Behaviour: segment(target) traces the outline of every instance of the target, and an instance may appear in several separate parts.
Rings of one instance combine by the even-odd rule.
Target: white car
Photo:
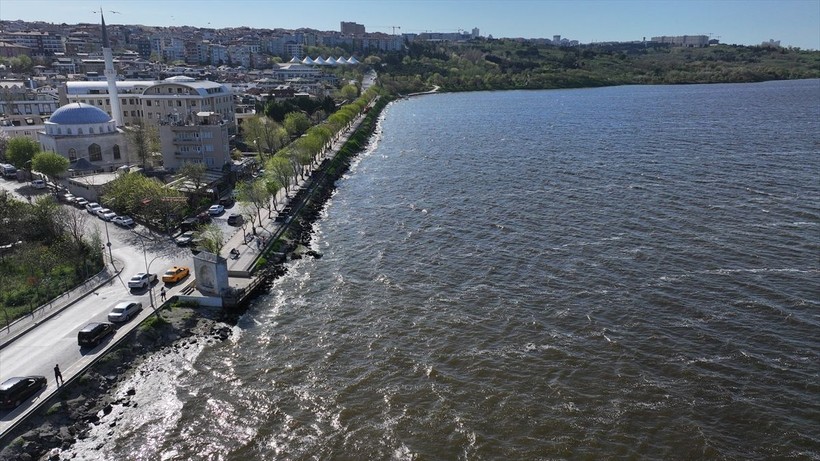
[[[85,207],[87,212],[91,214],[96,214],[97,210],[104,208],[99,204],[95,202],[90,202],[85,205]]]
[[[143,289],[148,287],[152,284],[157,280],[157,274],[150,274],[143,272],[141,272],[136,274],[129,280],[128,284],[129,288],[138,288]]]
[[[111,220],[113,223],[122,227],[130,227],[134,225],[135,223],[131,217],[124,215],[120,216],[116,216]]]
[[[224,206],[219,204],[216,204],[209,207],[208,211],[210,215],[219,215],[223,213],[224,211]]]
[[[79,207],[84,207],[90,203],[84,198],[80,197],[76,197],[74,200],[74,204]]]
[[[99,217],[105,221],[110,221],[115,217],[117,216],[116,213],[106,208],[97,211],[98,218]]]
[[[36,189],[44,189],[46,188],[46,184],[44,180],[40,179],[36,179],[31,181],[31,186]]]
[[[135,301],[123,301],[116,304],[108,315],[108,322],[126,322],[142,310],[142,303]]]

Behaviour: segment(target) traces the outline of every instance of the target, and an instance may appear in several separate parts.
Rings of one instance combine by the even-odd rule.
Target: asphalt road
[[[49,382],[45,390],[13,410],[0,410],[0,433],[3,433],[39,401],[49,397],[57,388],[53,371],[54,365],[59,364],[64,378],[68,379],[80,371],[153,312],[151,305],[152,295],[156,305],[160,304],[160,287],[166,286],[170,297],[193,277],[193,255],[190,248],[176,246],[170,236],[154,234],[139,224],[132,229],[121,228],[89,214],[84,210],[62,203],[61,208],[63,213],[75,213],[84,219],[88,237],[98,232],[103,243],[111,242],[110,251],[105,247],[106,256],[113,255],[115,267],[121,270],[119,275],[50,319],[44,321],[0,350],[0,381],[14,376],[43,375]],[[134,299],[143,303],[143,309],[139,316],[119,326],[115,334],[95,348],[81,349],[77,343],[77,332],[88,323],[95,321],[107,321],[107,314],[118,301]],[[159,280],[150,290],[144,289],[133,290],[128,288],[127,283],[131,276],[148,268],[160,278],[163,272],[174,264],[191,267],[191,276],[176,284],[166,285]],[[16,197],[25,200],[29,188],[26,184],[0,179],[0,189],[8,190]],[[212,221],[228,236],[237,229],[226,224],[230,209]]]

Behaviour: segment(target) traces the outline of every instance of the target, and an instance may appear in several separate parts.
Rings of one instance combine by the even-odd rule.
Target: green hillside
[[[389,88],[401,93],[426,90],[437,84],[443,91],[464,91],[502,89],[535,89],[589,87],[631,84],[670,84],[748,82],[787,79],[820,78],[820,52],[795,49],[718,45],[705,48],[685,48],[637,43],[570,47],[560,47],[504,39],[500,40],[477,40],[459,43],[413,43],[406,52],[368,58],[368,62],[377,66],[381,81]]]

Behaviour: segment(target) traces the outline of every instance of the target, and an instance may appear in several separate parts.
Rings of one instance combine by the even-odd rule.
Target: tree
[[[222,232],[220,228],[213,224],[207,224],[202,227],[199,236],[200,239],[199,246],[208,252],[218,256],[226,243]]]
[[[9,140],[6,151],[6,159],[18,169],[29,169],[29,163],[36,154],[40,152],[39,145],[34,141],[28,138],[20,137],[15,137]]]
[[[284,127],[290,137],[294,137],[299,136],[305,132],[310,126],[310,121],[305,113],[301,112],[291,112],[285,115],[284,123]]]
[[[341,88],[339,92],[342,99],[346,100],[351,101],[357,98],[359,94],[359,90],[356,86],[351,84],[347,84]]]
[[[253,181],[240,183],[237,188],[237,198],[242,203],[251,206],[261,226],[262,221],[261,214],[261,210],[265,209],[270,199],[270,195],[265,185],[262,180],[255,180]]]
[[[289,160],[281,155],[276,155],[267,161],[266,166],[266,172],[282,186],[285,187],[286,192],[289,191],[291,178],[294,177],[291,168]]]
[[[137,123],[128,129],[128,138],[133,149],[128,150],[135,152],[143,167],[146,168],[148,162],[153,152],[159,151],[159,137],[155,126],[151,124],[144,124],[138,121]]]
[[[55,178],[66,171],[67,171],[70,164],[67,158],[52,152],[40,152],[35,155],[32,160],[32,169],[46,175],[52,182],[55,182]]]
[[[265,162],[265,153],[273,153],[281,147],[287,135],[284,129],[272,119],[266,116],[256,116],[246,120],[243,124],[243,130],[246,142],[255,146],[260,157],[260,161]]]
[[[178,173],[189,178],[194,184],[195,191],[199,191],[199,190],[203,184],[203,180],[207,169],[206,165],[202,163],[186,162],[178,169]]]

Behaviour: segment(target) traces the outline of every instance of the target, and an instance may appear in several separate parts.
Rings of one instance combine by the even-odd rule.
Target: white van
[[[46,184],[44,180],[40,179],[36,179],[31,181],[31,186],[36,189],[44,189],[46,188]]]

